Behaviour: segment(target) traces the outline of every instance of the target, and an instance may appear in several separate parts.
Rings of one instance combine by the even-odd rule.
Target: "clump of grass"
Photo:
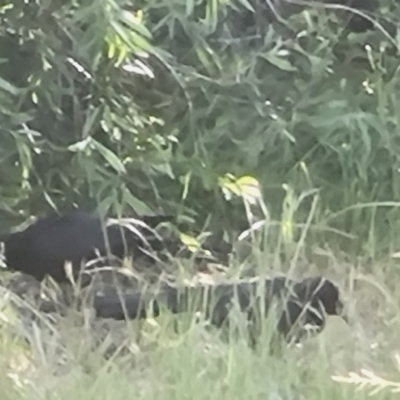
[[[373,266],[370,274],[363,274],[352,265],[337,256],[327,248],[324,255],[329,261],[326,274],[337,281],[344,291],[351,318],[350,327],[338,318],[331,318],[323,332],[300,345],[281,346],[270,351],[275,344],[270,319],[261,325],[260,343],[255,351],[247,345],[247,330],[240,329],[224,332],[209,328],[203,321],[189,314],[171,315],[166,311],[160,318],[137,322],[96,321],[90,313],[77,314],[72,312],[49,325],[48,319],[42,328],[39,322],[26,330],[19,341],[4,328],[0,333],[0,374],[3,393],[11,399],[68,399],[78,398],[107,400],[112,398],[200,400],[205,399],[299,399],[316,400],[325,399],[360,400],[368,398],[370,394],[382,400],[399,389],[399,382],[378,377],[398,374],[398,369],[393,367],[390,356],[396,348],[398,339],[396,333],[400,327],[400,308],[391,294],[397,292],[395,260],[383,268],[379,265]],[[296,274],[321,272],[317,265],[310,263],[304,250],[307,235],[316,223],[315,205],[317,197],[313,199],[309,217],[304,225],[295,225],[296,212],[284,214],[285,227],[281,227],[279,240],[282,246],[278,251],[287,251],[288,259],[287,268]],[[251,246],[260,248],[258,239],[271,240],[270,221],[266,212],[263,232],[250,232]],[[260,263],[259,270],[265,272],[264,260],[272,258],[268,246],[263,246],[264,256],[254,259]],[[3,326],[20,324],[18,318],[6,318],[3,310]],[[253,216],[251,207],[246,207],[250,220]],[[288,209],[297,210],[287,199]],[[356,389],[371,387],[371,392]]]
[[[195,323],[190,315],[172,316],[167,314],[158,319],[141,323],[125,322],[110,326],[114,332],[118,329],[125,333],[124,339],[111,355],[104,357],[105,336],[93,341],[98,326],[93,324],[89,316],[76,320],[71,314],[58,326],[59,334],[51,338],[38,328],[29,340],[30,346],[20,344],[4,330],[0,335],[0,377],[4,398],[17,399],[109,399],[113,398],[198,400],[205,399],[297,399],[318,400],[322,399],[369,399],[370,392],[355,389],[362,386],[382,389],[372,391],[375,399],[386,399],[390,392],[398,389],[398,383],[376,378],[397,373],[390,360],[390,352],[396,348],[395,326],[400,325],[400,319],[390,306],[390,293],[385,296],[363,281],[354,282],[352,292],[347,294],[354,309],[352,326],[348,326],[333,317],[321,334],[308,340],[301,346],[284,347],[278,352],[269,352],[271,336],[267,329],[262,335],[260,348],[254,351],[247,345],[245,335],[237,332],[227,341],[218,330],[207,329],[202,323]],[[181,328],[177,334],[172,328],[174,320],[178,320]],[[377,372],[357,376],[354,371],[365,371],[363,369]],[[338,262],[337,269],[349,267]],[[386,288],[385,283],[381,281],[379,287]],[[371,303],[376,308],[371,314]],[[348,375],[350,380],[340,378]],[[354,383],[354,387],[344,383]]]
[[[333,376],[333,380],[338,382],[351,384],[357,387],[358,390],[362,390],[366,388],[370,388],[369,392],[372,397],[382,391],[386,391],[389,390],[393,393],[400,393],[400,381],[391,381],[387,379],[377,376],[374,372],[364,369],[363,369],[358,373],[353,372],[349,373],[348,377],[338,376]]]

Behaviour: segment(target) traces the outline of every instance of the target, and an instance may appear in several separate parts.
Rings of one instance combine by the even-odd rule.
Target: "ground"
[[[398,268],[396,260],[371,267],[354,266],[331,257],[329,263],[320,272],[335,280],[342,289],[351,320],[349,325],[337,317],[329,318],[326,329],[319,335],[306,340],[302,345],[285,347],[271,354],[268,344],[270,337],[267,330],[262,339],[263,344],[257,352],[251,350],[241,338],[228,342],[221,339],[218,332],[207,329],[200,323],[191,323],[190,316],[179,316],[179,323],[185,327],[179,335],[173,330],[172,316],[166,315],[159,319],[136,322],[95,321],[90,312],[77,314],[72,312],[53,321],[40,314],[36,325],[28,324],[8,304],[8,295],[4,290],[1,316],[0,359],[2,396],[6,399],[128,399],[175,399],[182,400],[219,399],[269,399],[274,400],[367,399],[372,391],[381,390],[372,397],[376,399],[397,398],[400,385],[400,351],[398,333],[400,326],[397,276]],[[299,274],[316,273],[318,269],[315,265],[300,268]]]

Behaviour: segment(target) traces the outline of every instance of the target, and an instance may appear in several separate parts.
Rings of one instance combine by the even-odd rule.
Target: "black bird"
[[[283,333],[285,337],[292,338],[293,330],[296,324],[307,325],[311,326],[317,332],[321,332],[325,325],[326,319],[326,315],[331,316],[335,315],[340,316],[347,322],[347,317],[344,311],[344,306],[341,299],[338,287],[329,280],[322,277],[311,277],[298,282],[291,281],[289,285],[289,294],[286,299],[285,303],[285,307],[278,322],[278,330]]]
[[[123,221],[108,219],[104,224],[98,214],[94,213],[76,210],[61,215],[55,214],[39,219],[24,230],[2,236],[4,243],[5,263],[9,269],[26,273],[34,277],[38,280],[43,280],[46,275],[50,275],[56,282],[64,282],[68,280],[65,270],[65,263],[69,261],[75,274],[79,271],[83,262],[110,255],[122,258],[126,255],[145,255],[149,257],[155,257],[150,253],[163,249],[162,239],[151,229],[158,223],[171,220],[172,216],[147,216],[136,219],[129,218]]]
[[[128,295],[109,294],[96,296],[93,303],[97,317],[104,318],[125,319],[125,315],[129,318],[146,318],[146,308],[152,299],[154,316],[160,315],[161,303],[174,314],[191,310],[197,300],[199,305],[205,305],[206,318],[215,326],[221,327],[228,323],[228,316],[233,306],[235,298],[240,309],[245,315],[250,324],[249,329],[254,329],[252,328],[262,301],[264,305],[264,310],[267,315],[273,301],[277,300],[280,305],[280,312],[278,316],[277,330],[287,341],[297,337],[293,335],[296,325],[304,326],[311,325],[317,332],[321,332],[325,324],[325,315],[338,315],[346,318],[343,311],[344,307],[340,297],[339,289],[330,280],[320,277],[307,278],[298,282],[282,277],[254,281],[240,281],[236,283],[227,283],[215,285],[186,286],[178,287],[164,284],[158,293],[148,294],[136,293]],[[250,332],[251,341],[254,346],[256,341],[255,332]],[[263,297],[257,296],[257,290],[261,287],[263,293]]]
[[[151,302],[154,298],[151,294],[146,296],[142,293],[137,293],[123,294],[121,297],[116,291],[113,293],[97,294],[93,300],[93,305],[97,318],[111,318],[117,320],[132,319],[146,319],[148,307]],[[160,314],[160,303],[154,300],[153,305],[153,315],[157,318]]]

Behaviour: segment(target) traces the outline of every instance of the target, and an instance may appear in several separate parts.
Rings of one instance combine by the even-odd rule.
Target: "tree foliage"
[[[394,17],[400,17],[400,8],[394,0],[381,1],[372,14],[353,13],[339,2],[337,7],[298,1],[263,2],[256,0],[155,1],[71,0],[1,1],[0,18],[0,114],[1,122],[0,153],[2,218],[19,221],[52,208],[66,209],[73,204],[115,212],[122,208],[140,213],[152,213],[160,209],[193,219],[200,229],[208,220],[212,229],[239,229],[244,226],[245,214],[240,196],[226,197],[240,177],[254,176],[260,184],[266,209],[273,219],[283,220],[289,199],[295,205],[290,218],[303,223],[310,212],[311,197],[319,195],[314,224],[354,233],[364,239],[371,233],[380,233],[384,247],[397,236],[397,208],[395,202],[379,208],[377,202],[396,201],[400,195],[399,89],[399,44]],[[359,203],[374,203],[371,207],[358,207]],[[352,205],[353,210],[339,213]]]

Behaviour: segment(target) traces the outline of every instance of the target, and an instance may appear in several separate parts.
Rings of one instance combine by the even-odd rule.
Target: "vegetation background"
[[[311,3],[305,1],[211,0],[126,1],[102,0],[15,0],[0,2],[0,215],[3,232],[24,223],[28,218],[56,209],[65,210],[74,205],[84,208],[98,208],[107,214],[149,214],[161,211],[179,216],[179,221],[193,232],[208,230],[234,241],[246,228],[262,229],[262,245],[275,264],[303,257],[307,260],[323,257],[343,272],[360,263],[395,292],[397,273],[386,266],[376,271],[376,263],[399,249],[400,146],[399,3],[395,0],[353,2],[354,10],[349,9],[344,1]],[[194,378],[199,371],[191,367],[178,379],[180,365],[198,362],[206,372],[219,362],[199,354],[191,361],[186,353],[189,345],[186,341],[176,353],[175,365],[167,356],[155,364],[172,366],[157,387],[171,388],[161,395],[166,398],[237,398],[246,377],[262,382],[254,356],[242,349],[222,349],[232,356],[233,369],[222,379],[225,368]],[[322,374],[319,361],[311,367],[300,360],[301,368],[286,375],[267,367],[271,385],[282,382],[284,389],[258,390],[254,385],[245,392],[246,398],[292,399],[296,398],[356,398],[352,389],[339,389],[325,375],[322,386],[305,384],[300,374]],[[144,386],[134,397],[160,396],[154,386]],[[120,391],[126,397],[131,390],[128,381],[121,382]],[[108,398],[105,389],[97,386],[91,394]],[[249,362],[246,372],[237,368],[244,359]],[[181,388],[174,392],[169,385],[171,379]],[[111,374],[110,382],[124,380]],[[393,342],[387,338],[386,354]],[[339,256],[341,263],[331,261]]]

